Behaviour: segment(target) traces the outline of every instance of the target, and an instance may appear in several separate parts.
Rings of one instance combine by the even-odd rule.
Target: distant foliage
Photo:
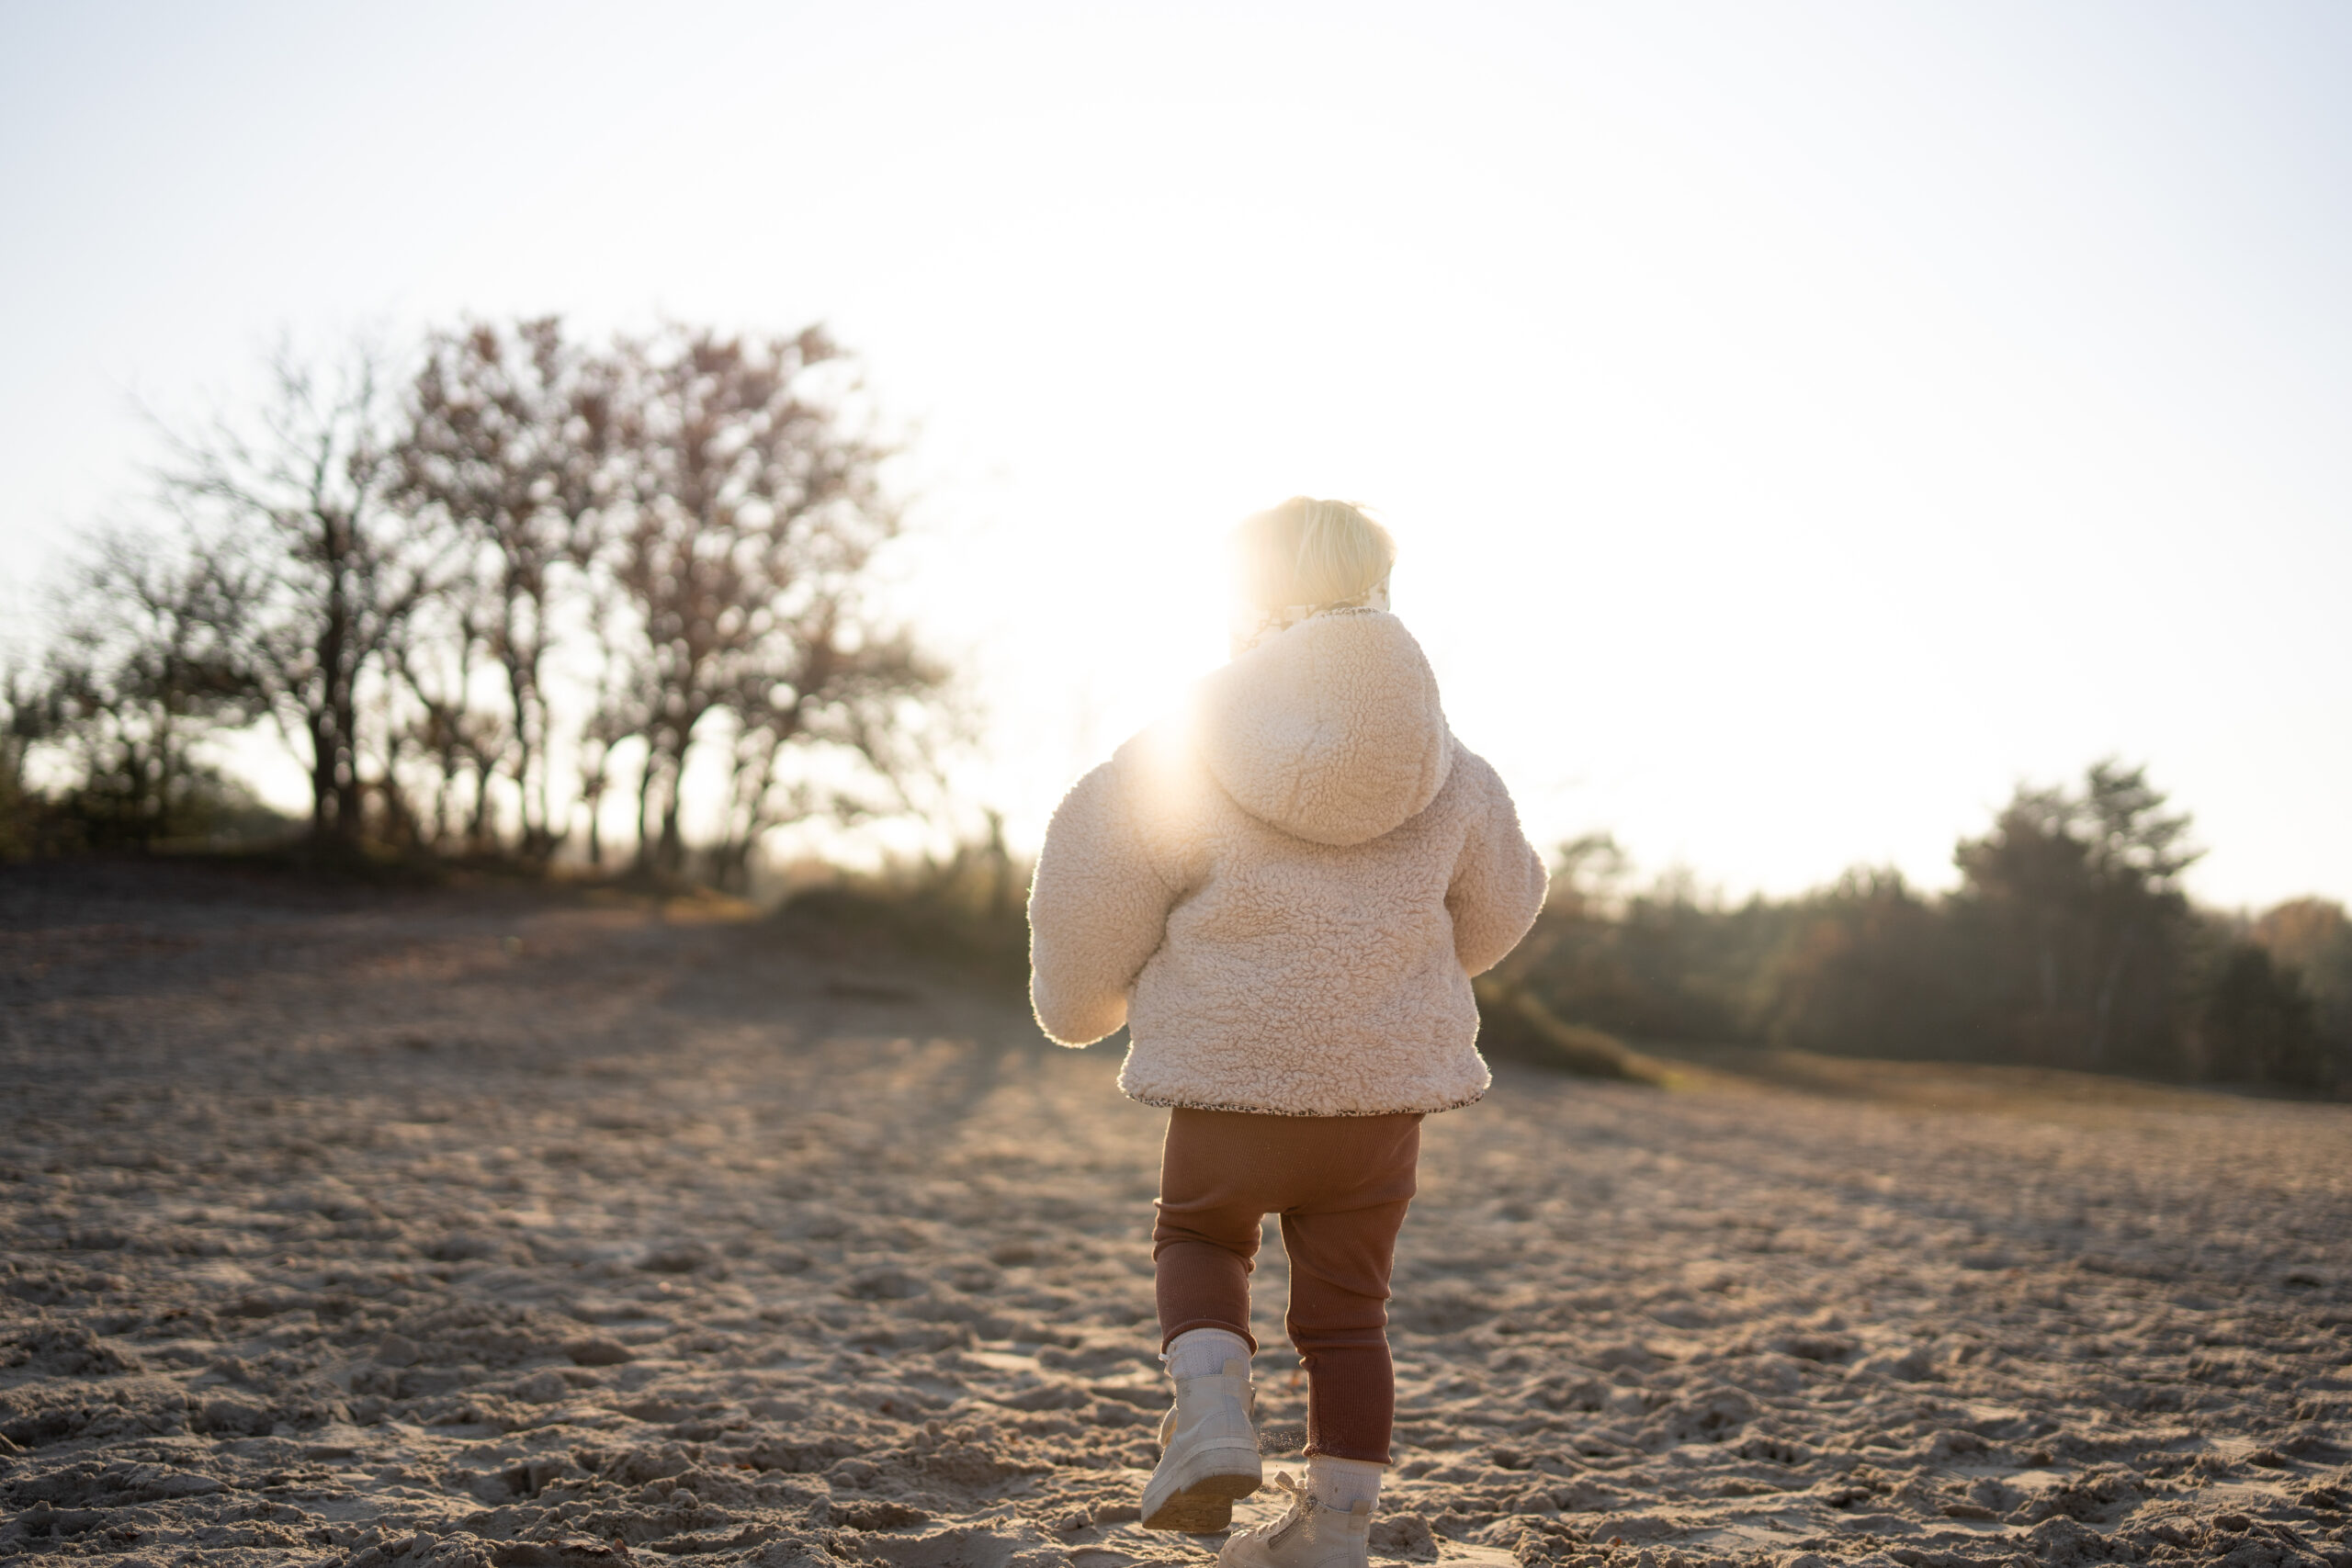
[[[2246,937],[2263,949],[2310,1001],[2312,1023],[2323,1062],[2322,1072],[2339,1083],[2352,1085],[2352,919],[2340,903],[2309,897],[2281,903],[2253,922]]]
[[[1962,841],[1954,855],[1964,880],[1951,911],[1972,977],[1985,987],[1984,1030],[2013,1058],[2070,1067],[2170,1071],[2181,1066],[2180,985],[2189,953],[2190,910],[2176,879],[2201,852],[2186,847],[2188,818],[2163,813],[2165,797],[2147,784],[2143,771],[2102,761],[2089,769],[2081,792],[2020,789],[1984,838]]]
[[[2335,1064],[2319,1031],[2312,1004],[2297,970],[2279,964],[2265,946],[2243,941],[2225,949],[2207,987],[2195,1022],[2199,1054],[2207,1077],[2219,1080],[2324,1088],[2333,1083]]]
[[[1561,850],[1551,906],[1490,984],[1535,998],[1550,1016],[1642,1041],[1748,1043],[1832,1054],[2012,1063],[2314,1089],[2352,1088],[2352,927],[2339,906],[2310,899],[2280,906],[2245,930],[2191,908],[2177,881],[2195,858],[2187,815],[2170,812],[2142,770],[2108,761],[2092,766],[2077,789],[2020,788],[1985,832],[1955,846],[1962,884],[1950,897],[1922,896],[1891,870],[1850,871],[1833,886],[1794,900],[1709,905],[1672,878],[1639,895],[1623,895],[1623,859],[1606,837],[1583,839]]]
[[[1528,937],[1496,972],[1494,984],[1510,990],[1526,989],[1559,1016],[1615,1035],[1651,1040],[1727,1040],[1746,1037],[1756,1009],[1755,990],[1767,960],[1784,943],[1794,915],[1785,907],[1758,900],[1727,910],[1701,906],[1686,886],[1670,879],[1645,892],[1623,895],[1624,858],[1611,838],[1598,834],[1562,847],[1555,867],[1551,899]]]
[[[2313,1001],[2316,1021],[2324,1037],[2352,1049],[2352,919],[2340,903],[2310,897],[2283,902],[2252,923],[2249,938],[2270,953],[2277,962],[2296,971]]]
[[[1894,870],[1849,872],[1831,890],[1797,902],[1787,943],[1768,960],[1757,1033],[1774,1046],[1839,1054],[1939,1057],[1964,1051],[1983,1021],[1974,998],[1964,982],[1965,964],[1956,947],[1953,919],[1944,906],[1917,894]]]

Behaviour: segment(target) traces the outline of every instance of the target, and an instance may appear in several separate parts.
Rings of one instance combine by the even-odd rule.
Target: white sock
[[[1310,1495],[1329,1507],[1345,1514],[1359,1501],[1376,1505],[1385,1466],[1375,1463],[1313,1453],[1306,1460],[1306,1483]]]
[[[1238,1359],[1247,1364],[1251,1355],[1247,1340],[1230,1331],[1216,1328],[1197,1328],[1180,1334],[1160,1356],[1172,1378],[1183,1379],[1221,1374],[1227,1361]]]

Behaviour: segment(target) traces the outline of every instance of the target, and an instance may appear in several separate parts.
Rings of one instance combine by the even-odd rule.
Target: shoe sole
[[[1206,1475],[1176,1491],[1139,1521],[1143,1529],[1196,1533],[1215,1533],[1230,1528],[1233,1503],[1256,1492],[1262,1483],[1261,1476],[1233,1472]]]

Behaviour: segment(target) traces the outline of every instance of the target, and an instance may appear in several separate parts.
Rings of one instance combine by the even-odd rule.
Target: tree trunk
[[[159,706],[155,737],[155,789],[150,821],[150,839],[168,835],[172,823],[173,801],[175,774],[173,732],[168,708]]]
[[[2119,942],[2115,955],[2101,981],[2095,1001],[2093,1035],[2090,1043],[2090,1064],[2095,1069],[2106,1066],[2113,1006],[2120,981],[2128,968],[2134,943],[2135,931],[2128,928]]]
[[[641,765],[635,821],[636,865],[641,871],[650,871],[654,866],[653,848],[648,830],[650,798],[659,761],[650,730],[647,736],[647,754]]]
[[[533,688],[535,777],[537,791],[537,808],[535,824],[529,803],[531,792],[518,779],[518,788],[524,793],[526,830],[526,852],[531,860],[543,863],[552,858],[558,845],[568,835],[569,828],[560,833],[556,826],[551,746],[552,721],[547,700],[537,688],[535,673]]]
[[[526,649],[517,631],[516,608],[527,604],[535,629],[539,623],[541,609],[537,601],[510,583],[502,604],[499,655],[506,674],[514,727],[512,778],[518,791],[518,849],[526,858],[541,858],[550,839],[548,807],[546,789],[546,716],[537,688],[540,650],[536,636]]]
[[[986,813],[989,828],[986,849],[990,869],[990,886],[988,908],[992,922],[1001,922],[1010,915],[1016,894],[1012,863],[1003,833],[1004,818],[1001,811],[990,807]]]
[[[325,612],[317,647],[320,682],[313,724],[314,835],[346,848],[356,844],[360,835],[361,803],[354,744],[356,729],[352,608],[349,586],[352,549],[341,517],[322,517],[321,544],[328,575]],[[323,806],[327,818],[322,831],[317,816]]]
[[[601,832],[601,799],[605,792],[601,771],[591,780],[583,781],[583,792],[588,810],[588,862],[593,870],[603,870],[604,857]]]
[[[469,853],[484,853],[496,848],[489,824],[489,786],[494,773],[494,767],[489,758],[478,754],[474,759],[475,793],[467,829],[467,846]]]
[[[337,838],[346,847],[357,845],[362,836],[365,800],[356,746],[358,726],[352,685],[347,673],[337,716],[336,755]]]
[[[312,750],[311,778],[312,804],[311,836],[314,845],[324,846],[334,838],[333,820],[335,803],[334,766],[334,750],[326,712],[314,708],[307,716],[307,729]]]
[[[684,853],[680,821],[682,806],[681,792],[682,768],[673,772],[667,784],[663,813],[660,849],[660,862],[662,868],[674,874],[684,871]]]

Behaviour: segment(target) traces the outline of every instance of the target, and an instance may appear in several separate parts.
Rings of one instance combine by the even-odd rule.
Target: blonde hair
[[[1297,496],[1244,520],[1230,535],[1240,596],[1260,609],[1352,604],[1371,594],[1387,578],[1398,550],[1391,535],[1353,503]]]

